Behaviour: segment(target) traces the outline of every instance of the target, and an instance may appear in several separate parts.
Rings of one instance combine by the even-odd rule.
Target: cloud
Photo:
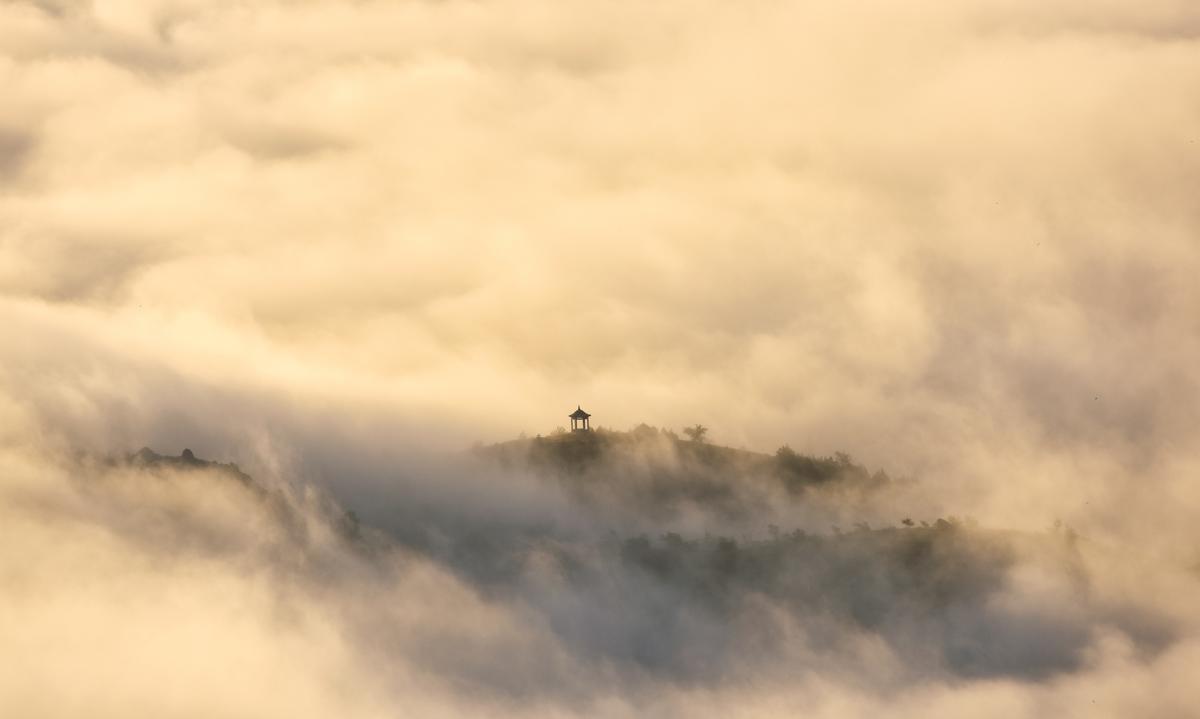
[[[1186,0],[916,3],[861,2],[852,9],[789,1],[624,3],[225,2],[140,0],[102,3],[16,2],[0,5],[0,382],[0,443],[10,470],[4,493],[50,497],[4,510],[10,538],[49,550],[32,590],[60,596],[74,568],[99,558],[87,593],[45,609],[5,593],[35,673],[6,685],[33,714],[73,713],[53,700],[59,654],[39,637],[95,636],[76,668],[99,665],[103,649],[169,627],[159,646],[216,644],[287,676],[251,675],[295,690],[274,704],[239,684],[201,709],[394,714],[396,695],[429,697],[422,714],[471,712],[452,695],[486,687],[488,710],[525,715],[547,676],[564,687],[547,713],[865,714],[881,710],[959,717],[967,706],[1033,716],[1091,704],[1116,717],[1153,698],[1180,713],[1195,620],[1188,607],[1195,567],[1200,336],[1195,320],[1200,140],[1196,136],[1200,14]],[[760,537],[767,523],[814,532],[953,514],[976,516],[985,527],[1040,533],[1059,518],[1086,538],[1090,577],[1105,586],[1095,607],[1029,569],[1025,552],[1006,585],[939,638],[1009,637],[981,660],[968,640],[963,661],[1008,668],[987,680],[860,686],[852,671],[902,677],[887,631],[843,634],[837,653],[823,650],[812,614],[797,619],[771,597],[745,598],[769,620],[687,611],[663,621],[679,592],[597,550],[607,528],[657,541],[662,530]],[[838,450],[915,482],[863,503],[819,499],[797,505],[758,485],[740,483],[722,513],[706,505],[636,506],[655,471],[695,470],[675,456],[626,457],[616,470],[629,482],[582,505],[569,488],[447,457],[473,442],[549,433],[580,403],[606,427],[709,425],[718,444],[826,455]],[[264,518],[237,498],[150,493],[147,526],[123,523],[139,504],[87,506],[70,476],[74,452],[116,456],[144,445],[240,463],[261,481],[316,487],[384,530],[414,568],[379,573],[337,547],[324,565],[356,567],[321,594],[316,572],[292,568],[308,585],[290,630],[276,626],[275,572],[292,539],[242,532]],[[748,659],[759,633],[797,639],[784,669],[830,662],[834,668],[763,692],[684,681],[744,666],[750,682],[771,672]],[[79,694],[107,696],[114,712],[149,686],[163,688],[146,713],[172,707],[169,676],[119,677],[113,669]],[[386,607],[393,601],[481,650],[445,651]],[[613,570],[604,609],[563,579],[568,566]],[[674,663],[672,650],[745,640],[746,646]],[[430,607],[422,582],[451,598],[465,624]],[[360,637],[391,621],[406,627],[367,651]],[[217,682],[216,669],[196,660],[188,688]],[[1023,650],[1037,646],[1057,675],[1049,680]],[[127,585],[143,599],[126,634]],[[28,553],[11,549],[5,565],[20,569]],[[365,606],[349,609],[344,596],[366,592]],[[792,650],[762,639],[773,658]]]

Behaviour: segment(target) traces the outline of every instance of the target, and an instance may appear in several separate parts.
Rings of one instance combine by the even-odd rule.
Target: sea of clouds
[[[0,714],[19,716],[872,716],[1188,716],[1198,662],[1200,367],[1200,12],[1190,0],[995,0],[823,3],[787,0],[399,2],[166,0],[18,1],[0,2],[0,670]],[[839,449],[912,485],[860,504],[753,493],[736,473],[721,476],[755,512],[732,519],[699,502],[663,516],[619,494],[594,504],[536,473],[481,464],[460,452],[474,442],[551,433],[580,402],[605,427],[709,425],[716,444],[827,455]],[[952,608],[918,604],[884,564],[868,578],[860,570],[896,545],[856,547],[832,532],[865,520],[874,528],[967,515],[1010,550],[975,557],[983,574]],[[667,531],[697,545],[669,550],[709,568],[720,536],[770,548],[769,524],[831,542],[773,559],[763,579],[722,585],[718,601],[694,591],[704,574],[655,575]],[[164,473],[107,461],[144,446],[240,464],[257,490],[210,472]]]

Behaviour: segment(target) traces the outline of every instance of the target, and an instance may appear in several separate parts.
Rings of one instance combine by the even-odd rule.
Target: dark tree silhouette
[[[708,428],[700,424],[697,424],[691,427],[687,427],[683,429],[683,433],[689,437],[693,441],[699,443],[704,442],[708,432]]]

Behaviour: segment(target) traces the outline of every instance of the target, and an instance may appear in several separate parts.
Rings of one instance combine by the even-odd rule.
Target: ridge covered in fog
[[[266,561],[269,571],[292,582],[321,584],[330,601],[396,582],[415,566],[424,566],[500,611],[508,612],[583,670],[605,676],[624,692],[655,683],[711,686],[763,677],[798,679],[836,665],[844,671],[877,672],[863,648],[876,643],[890,656],[887,682],[925,681],[937,677],[1042,680],[1081,669],[1099,636],[1121,635],[1148,658],[1164,652],[1177,638],[1165,615],[1096,590],[1085,555],[1087,540],[1065,528],[1034,534],[985,528],[950,517],[874,528],[865,521],[819,533],[760,523],[769,495],[777,520],[802,505],[839,506],[844,513],[871,504],[873,493],[889,491],[885,475],[872,475],[844,456],[822,460],[784,450],[773,456],[692,442],[643,427],[632,432],[573,433],[513,441],[473,450],[477,472],[497,465],[562,494],[562,503],[544,516],[507,517],[481,506],[469,517],[458,504],[476,501],[465,493],[447,504],[423,503],[415,514],[398,510],[414,500],[399,489],[388,496],[398,512],[376,526],[313,488],[263,486],[232,465],[206,461],[189,453],[172,458],[144,449],[117,462],[102,463],[98,482],[85,488],[97,507],[121,504],[122,525],[144,531],[169,497],[175,515],[172,528],[156,527],[160,540],[241,561]],[[562,701],[595,691],[540,674],[546,667],[508,668],[458,662],[473,640],[448,635],[443,650],[455,659],[429,665],[431,672],[485,694],[519,693],[542,701]],[[250,524],[228,538],[206,513],[214,495]],[[393,632],[388,615],[370,607],[352,623],[369,625],[373,643]],[[702,515],[728,531],[691,534],[671,523],[682,514]],[[830,472],[797,490],[796,465]],[[1023,596],[1029,581],[1040,584],[1041,599]],[[199,499],[194,509],[172,497],[177,492]],[[501,490],[516,474],[494,475]]]

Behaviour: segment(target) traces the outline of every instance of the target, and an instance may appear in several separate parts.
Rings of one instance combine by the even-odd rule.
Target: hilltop
[[[237,480],[247,485],[253,485],[253,479],[233,463],[222,463],[198,458],[191,450],[185,448],[179,456],[162,455],[144,446],[139,451],[125,455],[124,462],[132,466],[152,470],[181,470],[185,471],[210,470]]]
[[[676,484],[688,485],[725,484],[734,479],[774,484],[792,494],[802,494],[812,490],[870,491],[884,488],[893,482],[886,472],[880,470],[873,473],[843,452],[824,457],[801,454],[784,445],[772,454],[711,444],[702,440],[681,438],[672,431],[642,424],[623,432],[600,428],[588,431],[558,432],[552,435],[518,439],[475,448],[476,455],[509,468],[525,469],[566,478],[593,476],[602,473],[613,479],[616,474],[633,474],[652,479],[661,486]]]

